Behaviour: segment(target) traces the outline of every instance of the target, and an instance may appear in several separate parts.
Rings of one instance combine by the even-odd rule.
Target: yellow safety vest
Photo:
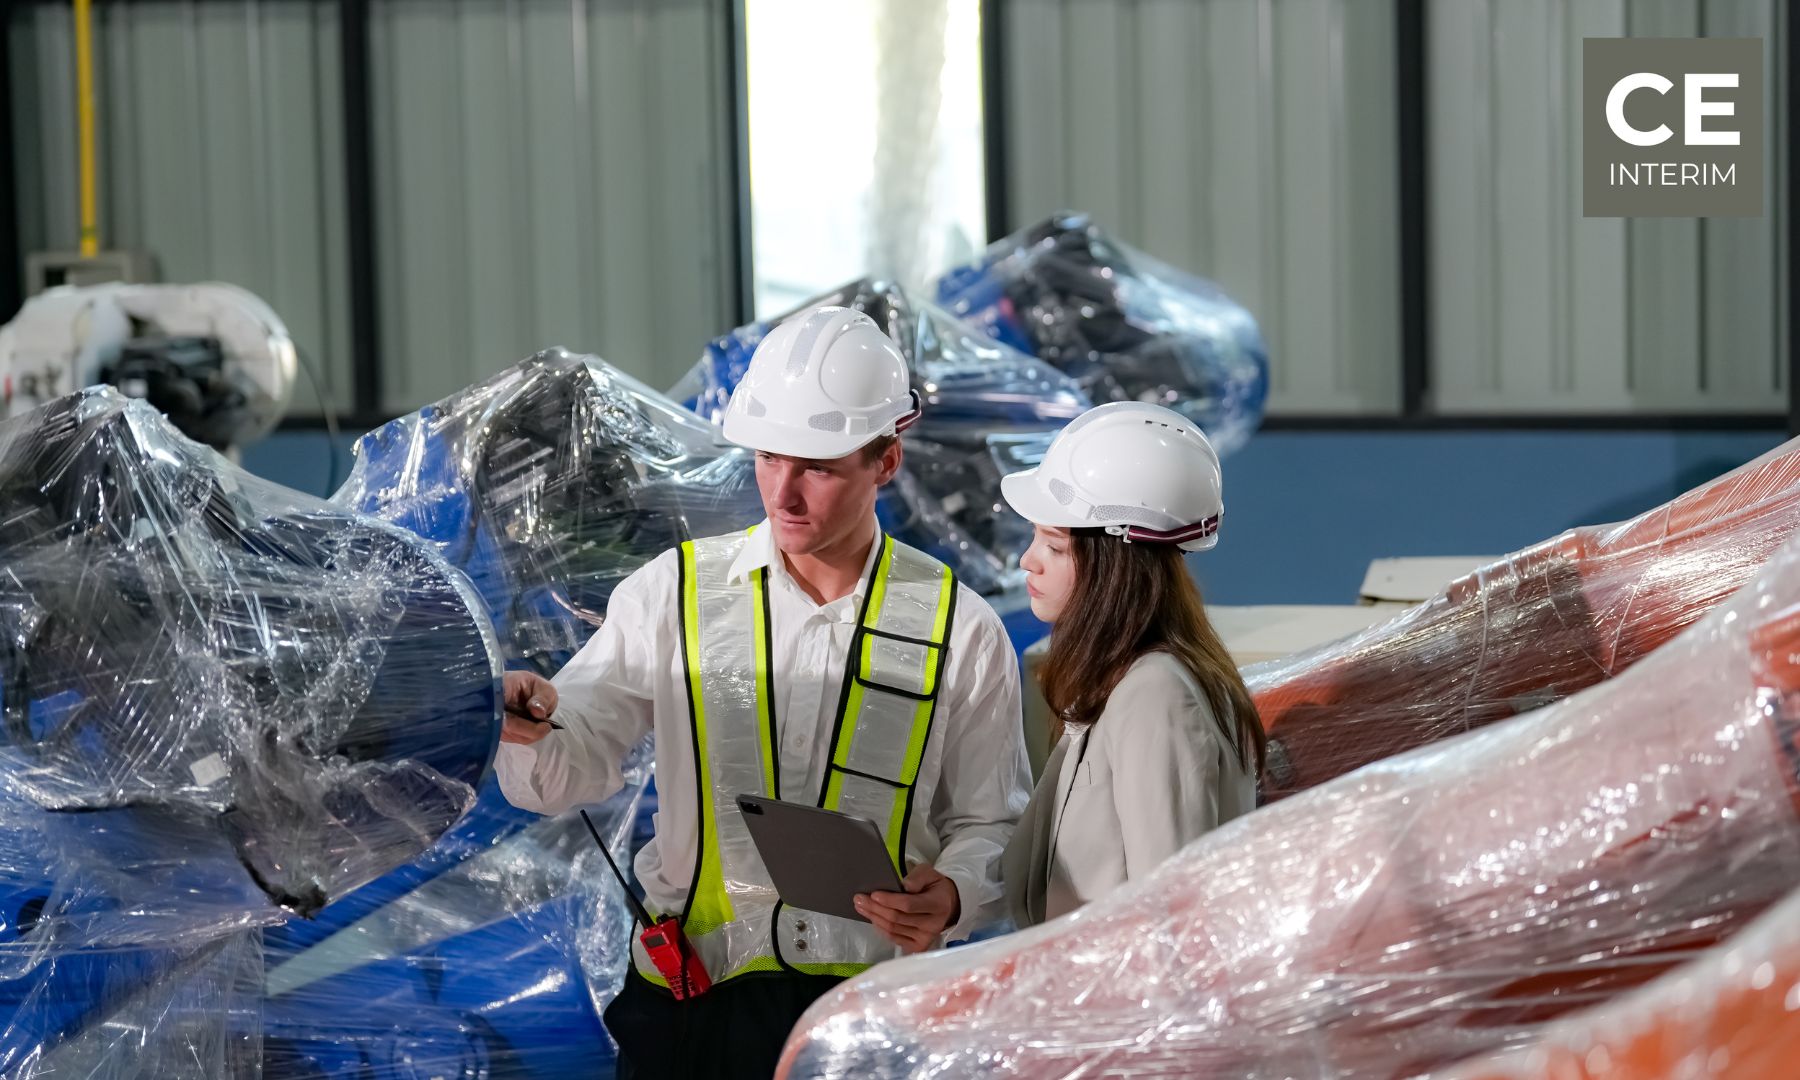
[[[727,577],[750,532],[682,544],[680,564],[681,622],[700,811],[698,862],[681,924],[715,984],[747,973],[776,971],[851,976],[894,954],[894,945],[865,923],[782,906],[741,817],[735,797],[746,792],[799,801],[780,790],[766,566],[738,584]],[[879,552],[849,651],[823,791],[805,796],[820,806],[867,818],[880,826],[896,870],[904,875],[905,842],[916,783],[933,724],[955,606],[956,584],[951,570],[931,557],[881,534]],[[635,942],[637,968],[650,982],[667,986]]]

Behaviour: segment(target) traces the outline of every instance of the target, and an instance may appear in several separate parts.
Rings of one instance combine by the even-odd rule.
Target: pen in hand
[[[558,695],[553,683],[539,675],[522,671],[507,671],[505,675],[502,695],[503,717],[501,741],[522,745],[529,745],[540,741],[554,731],[563,731],[564,725],[551,720],[558,704]]]
[[[535,723],[548,725],[553,730],[564,730],[563,726],[550,719],[535,717],[526,712],[522,712],[509,708],[505,710],[508,715]]]

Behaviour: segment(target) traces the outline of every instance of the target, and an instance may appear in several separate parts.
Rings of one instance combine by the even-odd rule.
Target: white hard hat
[[[1001,492],[1014,510],[1034,524],[1064,528],[1101,528],[1128,541],[1175,543],[1188,552],[1214,547],[1222,511],[1222,479],[1218,455],[1196,424],[1168,408],[1142,402],[1118,402],[1088,410],[1056,435],[1039,467],[1004,477]]]
[[[745,374],[729,400],[723,419],[724,437],[740,446],[775,454],[821,460],[845,457],[881,436],[899,434],[919,418],[921,404],[912,389],[905,359],[893,341],[865,314],[848,308],[825,306],[800,313],[774,328],[756,348]]]

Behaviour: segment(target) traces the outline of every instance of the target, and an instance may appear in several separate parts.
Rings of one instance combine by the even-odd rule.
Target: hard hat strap
[[[915,390],[909,390],[911,409],[895,421],[895,431],[896,435],[903,433],[918,422],[922,418],[923,410],[923,403],[920,394]]]
[[[1218,530],[1221,516],[1216,514],[1200,522],[1173,530],[1162,531],[1136,526],[1108,525],[1104,528],[1109,535],[1119,536],[1127,543],[1136,542],[1182,544],[1214,535]]]

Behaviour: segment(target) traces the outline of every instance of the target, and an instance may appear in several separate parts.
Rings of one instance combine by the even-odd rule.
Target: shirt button
[[[795,928],[797,932],[804,933],[807,929],[807,924],[803,921],[797,921]]]
[[[802,940],[797,942],[795,946],[798,951],[806,951],[808,947],[806,941]]]

